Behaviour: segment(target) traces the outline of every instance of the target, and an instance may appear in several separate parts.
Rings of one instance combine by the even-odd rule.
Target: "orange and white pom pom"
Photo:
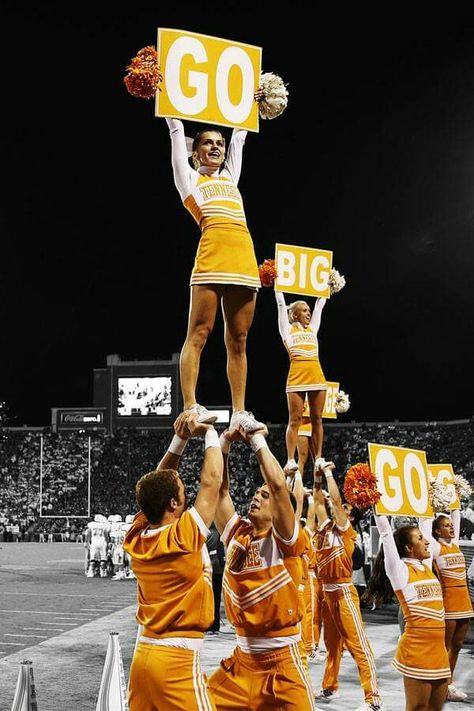
[[[434,512],[438,513],[439,512],[448,511],[452,500],[450,491],[446,486],[431,476],[429,482],[429,498]]]
[[[270,287],[273,286],[274,282],[277,277],[277,273],[274,259],[265,259],[263,263],[258,266],[260,279],[262,286]]]
[[[328,282],[330,289],[330,294],[332,295],[340,291],[346,285],[346,281],[344,276],[340,274],[337,270],[333,268],[330,272]]]
[[[339,390],[336,396],[335,401],[335,409],[338,414],[346,413],[350,407],[350,400],[348,395],[343,390]]]
[[[346,500],[353,506],[362,511],[369,508],[380,500],[381,495],[377,488],[377,479],[374,473],[371,472],[368,463],[358,463],[349,468],[346,474],[343,487],[343,492]]]
[[[260,87],[264,96],[259,102],[259,114],[262,119],[272,119],[280,115],[286,109],[288,102],[288,91],[284,82],[278,75],[268,72],[260,74]]]
[[[153,45],[142,48],[127,67],[127,73],[124,78],[124,82],[130,94],[138,98],[149,99],[153,98],[158,90],[161,90],[159,84],[164,80],[158,62],[158,54]]]
[[[457,496],[459,500],[464,499],[468,499],[472,495],[473,491],[472,487],[468,481],[461,475],[457,474],[454,478],[454,484]]]

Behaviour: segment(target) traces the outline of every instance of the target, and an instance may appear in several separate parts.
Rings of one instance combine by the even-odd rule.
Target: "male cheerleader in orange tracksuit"
[[[364,693],[365,701],[357,711],[376,711],[382,708],[382,703],[379,695],[374,656],[365,631],[361,614],[358,594],[352,582],[352,555],[356,539],[356,535],[344,510],[338,487],[333,477],[334,464],[318,458],[315,463],[314,486],[314,503],[318,526],[316,537],[318,579],[323,588],[325,606],[330,620],[325,626],[325,640],[327,648],[327,658],[322,687],[317,696],[322,699],[329,701],[338,696],[338,676],[343,647],[347,648],[357,664],[360,680]],[[324,495],[321,487],[322,471],[325,475],[333,513],[333,519],[329,518],[325,504]]]
[[[237,643],[235,651],[228,659],[224,659],[209,680],[209,687],[218,711],[251,709],[255,711],[266,711],[271,708],[292,711],[312,711],[316,708],[308,673],[300,652],[300,623],[303,613],[299,591],[303,573],[301,556],[305,548],[305,536],[296,518],[283,471],[268,448],[263,432],[246,437],[257,457],[265,483],[257,489],[251,503],[247,521],[236,514],[229,492],[225,466],[224,475],[216,517],[216,524],[227,550],[223,587],[227,617],[236,629]]]
[[[214,619],[211,561],[205,544],[215,512],[222,478],[223,462],[218,435],[212,426],[196,423],[197,413],[181,414],[175,424],[176,435],[157,469],[143,476],[136,485],[137,502],[141,510],[135,518],[125,538],[124,547],[131,556],[134,573],[137,579],[138,599],[137,621],[143,627],[132,661],[129,686],[129,709],[133,711],[216,711],[208,691],[205,678],[201,671],[200,654],[205,633]],[[205,450],[200,487],[193,507],[187,510],[185,488],[176,470],[190,430],[193,434],[205,434]]]

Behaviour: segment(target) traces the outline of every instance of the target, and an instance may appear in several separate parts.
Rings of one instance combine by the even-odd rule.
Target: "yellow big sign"
[[[368,443],[370,469],[377,477],[378,490],[381,494],[381,498],[375,508],[377,514],[394,515],[405,515],[417,517],[430,517],[434,515],[429,499],[429,491],[428,468],[425,451],[423,451],[372,443]]]
[[[457,495],[456,490],[454,485],[455,477],[453,468],[451,464],[428,464],[428,473],[432,475],[438,482],[446,486],[451,496],[451,502],[449,508],[451,510],[460,509],[461,505]]]
[[[242,128],[251,131],[258,131],[258,105],[253,96],[259,85],[261,64],[261,48],[245,44],[180,30],[160,28],[158,32],[158,51],[160,66],[163,76],[162,90],[156,93],[155,115],[173,117],[208,123]]]
[[[278,276],[275,282],[276,291],[319,297],[330,297],[330,291],[328,283],[329,275],[332,265],[332,251],[276,243],[275,248],[275,265]]]
[[[337,394],[338,394],[340,385],[339,383],[326,381],[328,388],[326,392],[326,395],[324,407],[322,415],[323,418],[332,419],[337,419],[337,413],[335,407]]]

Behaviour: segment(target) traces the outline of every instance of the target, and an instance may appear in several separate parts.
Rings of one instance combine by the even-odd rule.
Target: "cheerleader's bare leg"
[[[324,408],[326,394],[326,390],[316,390],[307,392],[308,397],[310,416],[312,427],[312,440],[314,455],[316,459],[322,456],[323,438],[323,428],[322,415]]]
[[[298,430],[300,428],[304,407],[305,392],[287,392],[287,398],[289,419],[286,431],[286,444],[288,460],[293,460],[295,456],[296,446],[297,448]]]
[[[309,443],[311,438],[307,436],[303,435],[297,435],[298,466],[299,472],[303,477],[305,467],[309,454]]]
[[[469,618],[464,619],[446,619],[445,622],[446,627],[445,636],[445,645],[448,652],[448,656],[452,675],[454,674],[454,670],[457,662],[458,655],[462,647],[469,625]]]
[[[256,302],[256,291],[243,286],[229,285],[224,287],[222,298],[222,308],[225,325],[225,342],[227,353],[227,375],[232,397],[232,403],[234,411],[240,411],[245,410],[245,396],[247,376],[247,363],[246,348],[247,336],[254,317]]]
[[[185,410],[196,403],[196,388],[199,371],[201,354],[208,337],[213,329],[223,287],[216,285],[191,285],[190,305],[187,336],[180,355],[180,376],[182,393]]]
[[[448,679],[426,681],[404,676],[404,681],[406,704],[405,711],[441,711],[445,701],[448,682]]]

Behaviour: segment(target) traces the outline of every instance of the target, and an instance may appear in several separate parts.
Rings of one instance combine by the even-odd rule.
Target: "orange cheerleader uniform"
[[[285,342],[290,360],[290,366],[286,386],[286,392],[298,392],[318,390],[327,390],[327,383],[319,360],[317,336],[311,326],[302,327],[300,323],[295,323],[290,326],[289,337]]]
[[[445,619],[462,619],[474,617],[474,612],[467,584],[465,558],[458,544],[439,539],[440,551],[435,558],[435,562],[438,570],[443,594],[445,613]]]
[[[298,431],[298,436],[304,436],[311,437],[312,433],[312,428],[309,409],[309,402],[306,396],[301,421]]]
[[[445,631],[442,589],[437,578],[429,568],[419,561],[403,559],[408,568],[408,583],[404,588],[395,592],[402,608],[405,621],[405,630],[399,641],[395,657],[392,663],[396,670],[406,676],[417,679],[433,680],[449,678],[451,674],[448,657],[444,642]]]
[[[405,676],[416,679],[429,681],[450,678],[451,674],[448,655],[445,645],[445,629],[443,599],[441,585],[429,566],[418,559],[404,558],[400,559],[390,524],[386,516],[375,516],[376,524],[379,531],[384,550],[385,570],[401,606],[405,621],[405,629],[398,643],[396,653],[392,663],[396,670]]]
[[[138,513],[125,537],[124,548],[131,556],[133,571],[137,579],[138,608],[136,618],[142,628],[135,650],[130,671],[129,694],[130,711],[194,711],[215,711],[215,705],[208,692],[206,678],[201,670],[200,653],[205,632],[211,626],[214,616],[214,607],[212,585],[212,564],[205,544],[209,531],[196,509],[192,506],[175,523],[151,529],[143,513]]]
[[[303,529],[306,540],[306,548],[303,554],[303,577],[301,585],[302,589],[302,604],[303,616],[301,622],[301,628],[302,640],[305,652],[309,657],[315,652],[315,644],[313,623],[314,607],[314,576],[315,554],[312,547],[311,541],[312,533],[306,528]]]
[[[327,390],[327,383],[319,361],[317,335],[321,319],[322,311],[326,302],[325,298],[317,299],[309,324],[304,326],[299,322],[289,323],[286,304],[282,293],[275,290],[275,294],[278,310],[278,324],[280,335],[287,350],[290,360],[290,366],[286,386],[286,393]]]
[[[322,685],[322,689],[334,691],[338,688],[338,675],[344,645],[357,664],[361,686],[364,692],[365,702],[376,706],[381,704],[373,652],[366,634],[360,610],[359,596],[352,582],[352,554],[355,546],[356,534],[349,521],[342,527],[328,519],[317,529],[316,540],[317,575],[324,592],[324,612],[325,642],[327,649],[327,659]]]
[[[445,613],[445,619],[465,619],[474,617],[474,613],[467,583],[465,558],[459,546],[460,516],[459,510],[454,510],[451,514],[455,537],[451,540],[440,539],[436,540],[432,535],[432,518],[420,519],[419,524],[424,536],[430,541],[430,546],[442,588]]]
[[[202,166],[199,171],[193,170],[189,164],[183,125],[178,119],[167,119],[172,145],[172,163],[175,183],[184,205],[196,221],[202,232],[190,281],[190,285],[217,284],[242,286],[257,290],[261,285],[252,239],[247,227],[242,197],[237,185],[240,176],[243,147],[245,141],[246,131],[234,130],[222,170],[209,168]]]
[[[255,536],[251,523],[234,514],[228,522],[221,537],[227,548],[226,565],[223,583],[224,601],[228,620],[235,626],[238,646],[230,657],[221,661],[220,666],[209,678],[209,687],[218,711],[251,709],[258,711],[281,708],[303,711],[316,711],[309,675],[301,650],[300,622],[303,614],[301,607],[302,557],[306,544],[303,532],[297,523],[291,540],[283,541],[272,527],[266,534]]]

